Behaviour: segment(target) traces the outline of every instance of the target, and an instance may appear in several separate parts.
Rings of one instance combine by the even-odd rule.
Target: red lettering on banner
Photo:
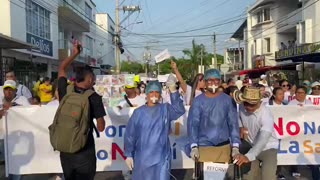
[[[278,125],[274,123],[274,128],[278,133],[279,135],[283,136],[283,119],[281,116],[278,120]]]
[[[298,134],[299,134],[300,130],[300,127],[298,123],[290,121],[286,126],[286,129],[289,135],[294,136]],[[295,126],[295,131],[294,132],[291,130],[291,126]]]
[[[313,101],[314,106],[315,105],[319,105],[320,98],[314,98]]]
[[[298,134],[299,134],[300,130],[300,127],[298,123],[291,121],[286,124],[286,130],[289,135],[294,136]],[[278,119],[278,124],[274,123],[274,128],[280,136],[283,136],[284,132],[283,131],[284,128],[283,123],[283,118],[281,117],[279,118]],[[291,128],[293,126],[295,127],[295,131],[292,131]]]
[[[124,155],[124,153],[120,147],[115,143],[112,143],[112,160],[116,160],[117,158],[116,159],[117,155],[117,152],[120,154],[123,159],[126,159]]]

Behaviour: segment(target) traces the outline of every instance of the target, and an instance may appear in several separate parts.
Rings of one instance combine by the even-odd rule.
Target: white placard
[[[162,62],[163,61],[171,57],[170,53],[169,53],[168,49],[166,49],[160,53],[159,54],[155,56],[155,59],[156,63]]]

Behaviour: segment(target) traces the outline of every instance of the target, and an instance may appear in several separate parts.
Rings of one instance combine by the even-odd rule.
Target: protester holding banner
[[[145,99],[141,96],[138,95],[136,91],[137,87],[137,83],[136,82],[132,82],[134,83],[132,84],[125,85],[125,89],[126,95],[124,95],[124,99],[120,101],[119,105],[117,106],[121,109],[125,107],[139,107],[145,104],[146,103]]]
[[[104,117],[106,114],[102,101],[102,98],[94,91],[88,98],[89,105],[88,112],[81,112],[81,114],[89,114],[89,117],[85,117],[89,123],[86,142],[83,148],[78,151],[74,153],[64,152],[60,152],[60,159],[65,179],[66,180],[93,180],[96,172],[96,163],[95,146],[93,134],[93,129],[97,129],[101,133],[105,128],[105,124]],[[64,97],[68,98],[71,93],[77,93],[86,96],[86,92],[91,91],[93,87],[95,80],[94,74],[91,68],[87,66],[83,67],[78,67],[76,74],[76,80],[74,84],[69,86],[67,80],[67,70],[70,65],[74,60],[80,53],[82,48],[78,42],[73,45],[73,54],[62,61],[59,67],[58,78],[58,90],[60,103],[67,100]],[[78,110],[75,106],[73,112],[69,112],[71,113],[70,117],[76,118],[79,113],[75,110]],[[93,119],[96,119],[97,124],[97,128],[93,128],[95,127]],[[63,137],[65,142],[70,142],[65,139],[69,137]],[[56,133],[65,133],[60,130]],[[82,129],[82,128],[80,123],[78,129]],[[53,134],[50,130],[50,135]],[[52,130],[54,128],[48,128]],[[52,136],[50,136],[51,140]]]
[[[282,88],[284,92],[285,97],[284,98],[284,103],[288,104],[289,102],[289,98],[291,95],[290,88],[291,86],[287,80],[282,80],[281,82],[280,80],[280,85]]]
[[[221,80],[221,76],[219,71],[215,69],[210,69],[206,71],[204,76],[206,88],[206,92],[195,98],[190,108],[187,125],[187,134],[188,134],[191,151],[190,155],[194,160],[197,159],[201,162],[206,162],[229,163],[231,154],[233,156],[239,153],[239,149],[238,149],[240,141],[239,132],[239,127],[237,117],[236,107],[232,101],[231,97],[222,92],[216,92]]]
[[[26,106],[30,105],[29,101],[26,97],[17,95],[17,85],[16,81],[12,80],[6,80],[3,86],[3,93],[4,97],[3,98],[3,106],[1,110],[0,111],[0,117],[1,119],[3,115],[4,116],[8,109],[15,106]],[[17,180],[21,179],[21,175],[10,175],[10,179]],[[4,147],[3,144],[4,143],[1,139],[1,147]],[[4,154],[4,149],[1,149],[1,154]],[[5,157],[1,157],[1,159],[3,158]]]
[[[240,127],[241,137],[246,141],[252,146],[248,152],[244,155],[236,155],[235,159],[238,166],[257,160],[262,161],[262,172],[263,176],[261,176],[261,180],[275,180],[277,167],[275,164],[277,164],[277,152],[279,144],[275,134],[273,126],[274,122],[273,116],[271,112],[262,102],[262,95],[259,89],[254,87],[249,87],[244,89],[244,93],[237,92],[235,96],[235,100],[239,103],[244,103],[240,105],[239,111],[239,123]],[[251,167],[251,171],[252,169],[258,167]],[[243,148],[241,144],[240,149]]]
[[[312,90],[311,95],[318,96],[320,95],[320,83],[316,81],[314,82],[313,82],[311,86]]]
[[[309,105],[313,105],[312,101],[311,101],[308,99],[306,99],[307,93],[307,88],[304,86],[301,86],[297,87],[295,94],[296,94],[295,99],[289,102],[289,105],[297,105],[302,106]]]
[[[192,82],[192,87],[186,84],[186,83],[183,79],[179,71],[175,62],[173,61],[171,61],[171,67],[178,80],[180,84],[180,86],[185,94],[184,100],[186,105],[191,105],[194,98],[198,96],[204,92],[205,84],[203,77],[204,77],[203,74],[197,74]]]
[[[268,102],[269,105],[278,106],[286,105],[288,104],[284,103],[284,92],[282,88],[278,87],[276,87],[275,89],[274,87],[272,94],[273,92],[273,94],[269,100],[269,104]]]
[[[147,104],[136,109],[135,110],[129,120],[126,130],[124,139],[125,155],[127,158],[126,163],[130,170],[133,170],[132,180],[170,180],[171,160],[171,150],[169,138],[170,128],[171,121],[176,120],[185,113],[185,108],[179,94],[177,91],[175,82],[167,85],[171,93],[171,104],[167,103],[163,104],[159,103],[162,91],[161,84],[157,81],[150,81],[147,85],[146,89],[147,99]]]

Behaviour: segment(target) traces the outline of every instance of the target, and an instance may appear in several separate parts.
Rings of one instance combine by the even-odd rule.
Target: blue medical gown
[[[214,98],[209,98],[203,93],[195,98],[189,111],[187,126],[187,130],[189,141],[189,145],[194,143],[200,146],[215,146],[223,142],[230,140],[233,144],[235,143],[240,144],[240,138],[238,120],[238,116],[235,104],[229,96],[223,93],[218,96]]]
[[[127,125],[124,139],[125,155],[127,157],[133,157],[134,161],[134,167],[132,179],[135,180],[170,180],[171,158],[171,150],[169,138],[170,128],[171,121],[177,119],[185,113],[185,108],[178,92],[169,95],[171,96],[171,104],[166,103],[164,104],[158,104],[152,108],[145,105],[138,108],[134,111]]]

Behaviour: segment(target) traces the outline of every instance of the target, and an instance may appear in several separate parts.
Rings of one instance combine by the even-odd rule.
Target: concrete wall
[[[99,57],[98,58],[102,60],[102,65],[108,65],[115,66],[115,46],[114,46],[112,41],[113,37],[112,34],[108,33],[110,32],[113,33],[111,28],[110,27],[110,26],[114,28],[115,30],[114,23],[108,14],[96,14],[96,21],[98,25],[102,25],[97,27],[97,32],[98,36],[101,36],[105,38],[100,38],[96,43],[97,48],[101,56]],[[109,32],[107,32],[108,29]]]

